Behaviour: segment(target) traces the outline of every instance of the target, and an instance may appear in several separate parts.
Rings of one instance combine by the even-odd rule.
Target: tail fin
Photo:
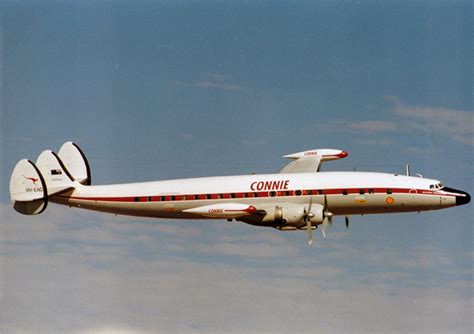
[[[39,169],[31,160],[23,159],[18,162],[13,171],[10,182],[10,191],[11,199],[14,203],[14,209],[20,213],[27,215],[39,214],[46,209],[48,202],[48,195],[46,183]]]
[[[80,183],[89,185],[91,179],[89,165],[84,155],[78,146],[71,142],[66,142],[61,148],[58,155],[50,150],[43,151],[38,158],[36,164],[29,160],[25,159],[19,161],[13,171],[10,182],[10,191],[11,199],[14,203],[15,210],[23,214],[30,215],[39,214],[46,209],[48,202],[48,197],[71,188],[81,187]]]
[[[58,153],[59,158],[61,159],[64,164],[65,168],[69,171],[73,179],[78,182],[85,185],[91,185],[91,176],[90,167],[86,157],[83,152],[78,145],[72,142],[65,142],[61,147]]]
[[[55,153],[50,150],[44,150],[39,156],[36,163],[37,168],[39,169],[45,181],[47,190],[48,196],[58,193],[70,188],[74,187],[74,181],[69,171],[65,168],[63,163],[56,153]]]

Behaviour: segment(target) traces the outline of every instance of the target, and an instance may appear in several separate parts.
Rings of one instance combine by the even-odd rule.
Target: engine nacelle
[[[309,205],[297,204],[293,204],[290,203],[278,205],[270,208],[264,208],[267,213],[263,219],[263,222],[270,222],[274,223],[278,226],[283,227],[290,227],[299,228],[305,225],[304,218]],[[313,204],[311,207],[311,211],[309,215],[312,225],[318,225],[322,223],[324,218],[324,207],[319,204]]]
[[[319,204],[312,204],[311,209],[311,216],[310,220],[313,226],[314,225],[318,225],[323,223],[325,216],[324,209],[323,205]]]
[[[275,206],[273,214],[273,221],[279,225],[284,226],[293,226],[297,227],[304,223],[303,220],[305,213],[305,209],[303,205],[283,205],[281,206]],[[271,212],[270,215],[271,217]]]

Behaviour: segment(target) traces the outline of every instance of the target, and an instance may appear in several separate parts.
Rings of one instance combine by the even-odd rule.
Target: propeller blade
[[[327,236],[326,234],[326,230],[328,226],[328,221],[329,223],[328,217],[326,216],[323,221],[321,230],[323,238],[327,239],[326,238]]]
[[[326,230],[328,226],[332,225],[332,221],[333,215],[332,213],[328,211],[328,207],[327,196],[325,193],[324,198],[324,218],[322,226],[323,227],[322,230],[323,237],[326,238]]]
[[[347,230],[349,227],[349,217],[345,216],[345,224]]]
[[[312,225],[310,220],[308,219],[306,219],[306,228],[308,235],[308,245],[311,245],[313,242]]]

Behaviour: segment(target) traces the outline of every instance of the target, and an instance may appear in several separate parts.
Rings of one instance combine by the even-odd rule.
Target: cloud
[[[366,145],[383,146],[390,146],[395,144],[396,142],[395,140],[386,138],[382,138],[378,137],[379,138],[355,138],[353,139],[354,143],[364,146]]]
[[[473,295],[466,294],[472,282],[455,276],[452,282],[419,281],[418,269],[430,273],[450,267],[452,260],[434,247],[398,249],[367,244],[351,246],[341,233],[330,233],[330,240],[322,241],[312,248],[306,246],[304,234],[286,233],[243,225],[210,221],[159,221],[109,215],[84,211],[53,205],[41,216],[27,217],[16,214],[8,204],[0,204],[1,223],[0,228],[0,331],[8,333],[96,333],[119,332],[146,333],[156,332],[197,333],[219,332],[252,333],[265,331],[275,333],[298,332],[447,332],[454,329],[458,332],[469,332],[472,327],[470,312]]]
[[[317,132],[330,133],[348,133],[357,136],[356,139],[363,140],[362,137],[367,138],[372,143],[374,136],[378,136],[375,142],[377,143],[381,135],[393,133],[399,129],[399,124],[394,121],[370,120],[357,121],[345,119],[333,119],[325,122],[321,122],[316,125]]]
[[[399,116],[403,126],[409,129],[431,133],[444,135],[458,142],[470,145],[474,145],[474,111],[461,110],[429,106],[407,105],[402,103],[398,97],[392,96],[387,96],[386,99],[392,102],[394,107],[393,111],[395,115]]]
[[[391,102],[391,106],[384,114],[385,119],[352,120],[348,119],[332,119],[312,125],[312,129],[316,129],[317,133],[338,134],[349,134],[354,142],[361,145],[393,146],[400,141],[400,136],[417,135],[421,134],[445,138],[463,144],[474,146],[474,111],[453,109],[431,106],[405,105],[397,96],[386,96],[385,99]],[[412,145],[405,147],[406,151],[417,153],[420,149],[422,153],[426,154],[427,148],[417,148]]]
[[[153,331],[138,331],[132,328],[125,326],[121,327],[113,326],[114,325],[107,326],[101,325],[96,328],[92,328],[82,331],[81,331],[77,333],[86,334],[140,334],[153,333]]]
[[[297,248],[289,244],[284,245],[268,244],[259,245],[255,243],[216,243],[212,245],[202,245],[196,250],[203,253],[227,255],[255,258],[260,257],[264,258],[269,257],[294,256],[297,252]]]

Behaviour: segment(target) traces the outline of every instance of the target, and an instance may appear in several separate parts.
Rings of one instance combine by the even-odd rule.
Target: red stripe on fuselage
[[[405,194],[410,193],[414,194],[456,197],[455,193],[441,193],[438,191],[432,191],[424,189],[392,188],[338,188],[336,189],[317,189],[276,191],[262,192],[247,192],[225,193],[203,194],[175,195],[132,196],[118,197],[73,197],[58,195],[55,197],[77,200],[111,202],[166,202],[183,201],[206,200],[233,199],[248,198],[292,197],[324,195],[353,195],[390,194]],[[301,191],[301,195],[295,195],[295,191]],[[271,196],[274,192],[278,196]],[[362,189],[365,193],[360,193]],[[391,190],[391,192],[386,191]]]

